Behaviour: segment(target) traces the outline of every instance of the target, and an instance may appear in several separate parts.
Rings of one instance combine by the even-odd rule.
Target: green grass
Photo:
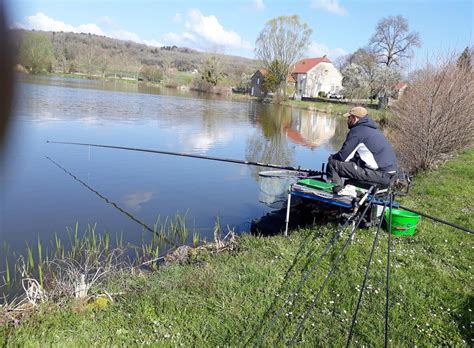
[[[236,251],[217,254],[197,253],[192,264],[164,267],[161,271],[144,275],[129,274],[116,277],[95,291],[114,293],[114,302],[103,305],[70,301],[65,308],[46,303],[14,329],[12,325],[0,326],[0,345],[24,346],[107,345],[132,345],[141,344],[203,346],[283,345],[292,338],[302,314],[307,309],[347,236],[343,237],[302,289],[291,305],[285,307],[281,316],[274,319],[274,314],[300,281],[305,271],[315,263],[336,228],[332,225],[324,225],[294,232],[287,238],[242,236]],[[390,297],[390,338],[392,346],[468,346],[472,343],[473,275],[473,261],[474,236],[422,218],[414,237],[392,237]],[[375,232],[371,229],[359,231],[304,326],[300,342],[307,346],[341,346],[345,344]],[[474,224],[472,198],[474,194],[474,151],[470,150],[434,171],[416,178],[412,193],[402,201],[405,206],[472,228]],[[385,281],[387,234],[383,231],[375,253],[370,275],[352,340],[353,345],[383,346],[384,339]],[[271,323],[272,327],[267,336],[262,335]]]
[[[357,105],[348,102],[326,101],[305,101],[289,100],[281,104],[286,105],[302,108],[315,110],[332,114],[341,115],[347,112],[352,106]],[[371,104],[369,105],[364,105],[368,110],[369,115],[374,119],[378,121],[385,119],[390,118],[392,114],[390,109],[377,110],[376,104]]]

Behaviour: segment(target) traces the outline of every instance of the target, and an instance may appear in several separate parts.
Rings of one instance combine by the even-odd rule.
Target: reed
[[[153,226],[154,233],[151,235],[145,230],[140,245],[124,244],[123,233],[115,235],[115,245],[112,245],[109,231],[97,232],[97,224],[88,225],[81,234],[78,221],[73,227],[66,227],[66,237],[62,237],[55,233],[54,238],[51,242],[46,244],[38,237],[35,248],[27,242],[25,256],[10,255],[8,246],[4,246],[5,251],[6,267],[2,277],[7,289],[18,289],[22,279],[35,279],[42,290],[53,292],[58,283],[67,278],[67,283],[81,282],[81,277],[85,277],[86,284],[89,276],[93,278],[93,274],[102,274],[105,269],[107,273],[112,270],[116,271],[145,264],[150,268],[154,270],[158,269],[158,261],[160,257],[160,251],[170,248],[170,244],[174,247],[184,244],[188,241],[189,233],[185,215],[176,214],[173,218],[166,218],[162,223],[159,216]],[[192,240],[194,245],[198,245],[200,240],[198,232],[194,232]],[[74,287],[61,285],[63,293],[65,288],[71,289]],[[12,261],[14,265],[12,273],[10,267]],[[78,279],[72,280],[73,275]],[[88,289],[87,284],[82,285]]]

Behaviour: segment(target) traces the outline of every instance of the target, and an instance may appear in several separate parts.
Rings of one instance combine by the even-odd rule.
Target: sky
[[[473,46],[473,25],[474,0],[317,0],[229,0],[225,1],[209,0],[194,1],[184,0],[4,0],[7,4],[10,15],[9,21],[11,27],[40,30],[84,32],[143,43],[152,46],[173,45],[192,48],[203,51],[216,52],[253,58],[255,41],[268,20],[280,16],[297,15],[312,28],[313,32],[305,57],[317,57],[325,54],[332,60],[366,46],[374,32],[378,21],[385,17],[401,15],[408,20],[410,31],[418,31],[423,46],[415,50],[414,58],[409,64],[415,66],[437,55],[452,52],[460,52],[467,46]]]

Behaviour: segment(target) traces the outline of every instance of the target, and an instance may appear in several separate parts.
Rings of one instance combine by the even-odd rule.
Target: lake
[[[162,221],[177,215],[184,216],[190,231],[198,231],[202,238],[211,239],[217,218],[223,227],[229,226],[239,232],[249,231],[250,221],[267,213],[271,208],[261,201],[258,172],[266,168],[206,160],[128,151],[55,144],[46,141],[82,142],[159,150],[319,169],[330,153],[337,151],[344,139],[347,129],[343,119],[310,111],[250,101],[232,101],[219,97],[127,83],[53,77],[22,77],[18,79],[14,117],[3,156],[1,175],[0,214],[0,244],[8,244],[10,251],[24,252],[26,244],[35,245],[38,237],[47,242],[54,239],[55,234],[65,238],[68,228],[79,224],[80,231],[95,225],[98,232],[108,231],[113,234],[122,234],[126,242],[139,243],[150,235],[142,225],[152,226],[158,219]]]

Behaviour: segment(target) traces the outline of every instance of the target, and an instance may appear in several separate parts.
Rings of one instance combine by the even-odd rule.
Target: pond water
[[[33,246],[38,237],[46,241],[54,239],[54,235],[65,236],[67,226],[78,224],[81,231],[89,225],[96,225],[96,231],[122,234],[125,241],[138,244],[146,233],[141,223],[151,227],[159,217],[162,221],[177,214],[184,216],[190,231],[198,231],[202,237],[212,238],[214,224],[218,217],[222,226],[230,226],[240,232],[248,230],[250,221],[267,213],[271,209],[260,201],[258,172],[266,168],[197,159],[109,149],[52,144],[46,141],[81,142],[160,150],[320,169],[330,153],[338,149],[347,131],[343,119],[308,111],[250,101],[239,102],[169,89],[160,89],[133,84],[65,78],[23,77],[18,80],[15,113],[4,153],[0,180],[0,244],[7,244],[12,251],[24,251],[26,242]]]

